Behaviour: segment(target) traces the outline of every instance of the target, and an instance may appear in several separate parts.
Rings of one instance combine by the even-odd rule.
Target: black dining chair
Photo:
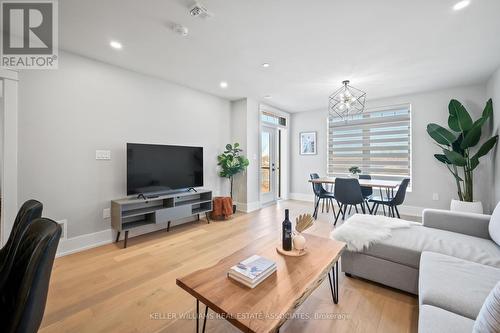
[[[14,256],[14,263],[5,283],[0,292],[0,326],[3,333],[37,333],[43,317],[52,267],[61,234],[61,228],[59,224],[49,219],[43,218],[38,218],[31,223],[21,237],[18,248]]]
[[[335,183],[334,195],[340,207],[340,211],[335,220],[334,227],[336,224],[339,216],[342,212],[342,218],[344,221],[346,212],[348,207],[354,206],[357,214],[358,212],[358,205],[360,206],[363,213],[366,213],[365,206],[365,201],[363,197],[360,185],[358,179],[352,178],[336,178]]]
[[[364,200],[365,198],[366,207],[367,207],[370,214],[371,214],[371,210],[369,204],[369,200],[372,199],[373,195],[373,188],[371,187],[365,186],[361,186],[361,190]],[[373,178],[369,175],[359,175],[359,179],[370,180]]]
[[[387,206],[388,208],[388,212],[390,217],[396,217],[400,218],[400,214],[398,210],[397,206],[403,204],[405,197],[407,188],[411,179],[405,178],[400,184],[396,193],[393,198],[389,198],[385,201],[383,198],[371,199],[370,202],[373,202],[372,212],[375,216],[380,205]]]
[[[323,207],[326,200],[327,206],[327,213],[330,204],[335,218],[337,216],[335,211],[334,204],[335,197],[333,193],[326,191],[323,186],[319,183],[312,183],[312,186],[315,197],[314,209],[313,218],[317,219],[320,201],[324,200],[323,201]],[[311,180],[318,179],[321,177],[316,173],[311,173],[310,176]]]
[[[5,245],[0,250],[0,290],[5,283],[14,262],[14,257],[19,245],[22,236],[29,226],[34,220],[42,216],[43,204],[36,200],[27,200],[21,207],[18,212],[8,239]]]

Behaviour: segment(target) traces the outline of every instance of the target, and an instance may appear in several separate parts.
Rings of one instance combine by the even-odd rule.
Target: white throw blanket
[[[339,227],[332,231],[331,238],[347,243],[347,249],[351,251],[358,252],[364,250],[372,244],[391,237],[392,233],[391,229],[404,228],[409,228],[412,223],[408,221],[399,219],[373,215],[355,214],[347,220]]]

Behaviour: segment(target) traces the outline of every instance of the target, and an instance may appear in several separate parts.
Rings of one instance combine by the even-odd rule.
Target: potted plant
[[[479,143],[482,133],[482,128],[493,112],[492,100],[489,99],[480,118],[474,121],[463,105],[459,101],[452,99],[448,105],[449,113],[448,122],[449,130],[437,124],[432,123],[427,126],[427,131],[444,153],[442,154],[434,154],[435,158],[446,166],[455,179],[457,188],[458,200],[452,200],[451,206],[451,210],[455,210],[482,213],[483,212],[482,203],[474,201],[473,190],[473,173],[479,164],[480,158],[486,155],[496,144],[498,140],[498,135],[492,137],[485,141],[478,149],[474,149]]]
[[[249,165],[249,160],[244,156],[240,154],[244,151],[240,147],[239,143],[234,143],[233,145],[229,144],[226,145],[224,153],[220,154],[217,158],[220,169],[219,176],[230,179],[230,196],[233,200],[233,186],[234,176],[239,173],[244,171]],[[236,205],[233,204],[233,214],[236,210]]]
[[[362,172],[360,168],[357,166],[352,166],[348,169],[351,174],[353,178],[357,178],[359,177],[358,174],[360,174]]]

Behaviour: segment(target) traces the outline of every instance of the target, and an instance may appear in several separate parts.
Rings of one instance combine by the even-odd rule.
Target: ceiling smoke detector
[[[195,3],[191,8],[189,12],[191,16],[196,17],[205,18],[203,19],[209,18],[213,16],[213,14],[208,11],[206,7],[201,4],[197,2],[195,2]]]
[[[172,25],[172,30],[176,33],[184,37],[188,35],[189,31],[187,27],[181,24],[176,23]]]

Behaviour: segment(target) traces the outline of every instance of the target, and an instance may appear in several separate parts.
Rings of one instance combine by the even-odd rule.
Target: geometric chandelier
[[[360,90],[349,85],[350,81],[346,80],[341,83],[344,85],[331,95],[329,97],[329,112],[331,115],[334,111],[337,116],[346,121],[349,115],[362,113],[364,111],[366,98],[366,93]]]

